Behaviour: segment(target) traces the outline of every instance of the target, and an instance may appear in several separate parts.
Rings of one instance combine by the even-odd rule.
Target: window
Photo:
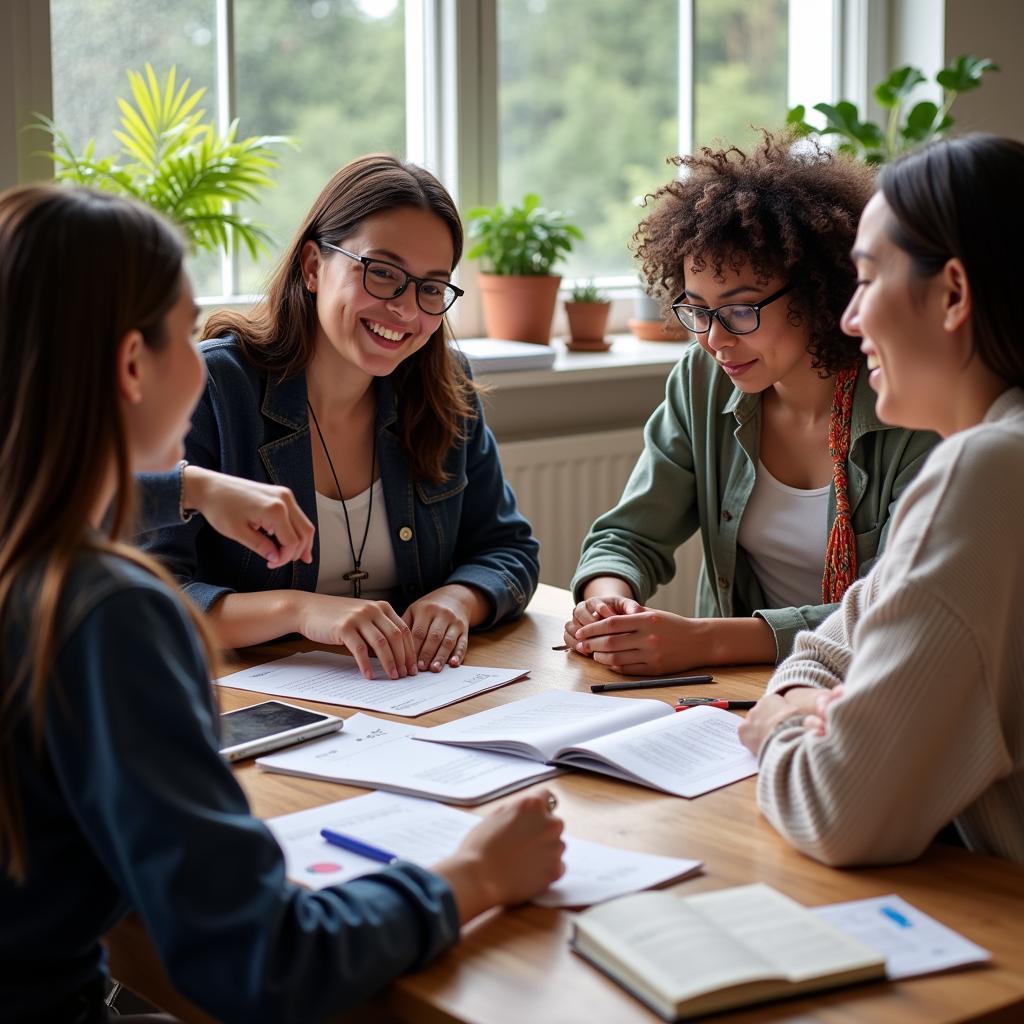
[[[751,127],[780,125],[789,102],[830,97],[836,77],[832,39],[841,5],[827,0],[564,0],[183,0],[159,6],[142,0],[50,0],[54,119],[79,146],[91,136],[105,152],[118,116],[113,97],[126,92],[125,69],[151,62],[162,75],[170,64],[208,90],[204,106],[222,124],[237,115],[242,134],[287,134],[298,148],[283,152],[277,187],[247,214],[269,226],[283,248],[332,171],[357,154],[373,151],[407,152],[431,164],[462,202],[518,201],[529,190],[571,215],[587,236],[562,271],[569,277],[594,276],[611,285],[630,283],[634,270],[628,243],[641,215],[638,200],[671,177],[666,158],[690,146],[722,139],[749,145]],[[198,292],[222,301],[259,292],[274,263],[275,252],[254,263],[243,253],[233,262],[205,256],[191,262]],[[808,56],[791,63],[791,48]]]

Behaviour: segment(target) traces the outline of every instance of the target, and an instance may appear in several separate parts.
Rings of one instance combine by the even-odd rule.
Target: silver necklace
[[[343,507],[347,537],[354,568],[342,576],[344,580],[352,583],[354,598],[361,597],[361,583],[369,578],[369,574],[361,568],[361,562],[367,541],[372,512],[375,477],[377,438],[374,429],[371,468],[370,493],[363,537],[357,554],[353,540],[347,507],[330,454],[313,408],[307,399],[307,405],[326,458]]]

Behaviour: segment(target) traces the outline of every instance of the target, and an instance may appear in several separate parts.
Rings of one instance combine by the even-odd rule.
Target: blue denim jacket
[[[468,584],[488,595],[492,614],[480,625],[485,628],[523,612],[539,581],[538,546],[503,477],[495,440],[484,423],[480,401],[466,441],[451,448],[445,463],[448,479],[439,485],[414,479],[395,427],[401,413],[389,377],[376,378],[378,458],[399,582],[391,602],[401,612],[411,601],[445,584]],[[186,459],[201,466],[254,480],[290,487],[304,512],[315,525],[317,517],[304,373],[284,380],[267,378],[246,361],[236,340],[230,337],[206,341],[200,346],[209,373],[205,392],[193,416],[193,427],[186,444]],[[165,526],[145,534],[139,543],[167,566],[193,600],[205,610],[226,593],[284,589],[315,591],[319,564],[319,537],[314,540],[312,565],[298,562],[271,571],[258,555],[219,535],[198,515],[189,522]],[[153,509],[177,508],[177,479],[157,474],[145,480],[146,503]]]

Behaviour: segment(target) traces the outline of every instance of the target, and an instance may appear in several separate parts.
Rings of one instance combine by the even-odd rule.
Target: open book
[[[545,763],[590,770],[685,797],[694,797],[757,773],[757,760],[741,745],[736,734],[741,719],[726,711],[701,706],[680,714],[659,700],[610,697],[572,691],[549,691],[462,718],[418,733],[415,739],[514,755]]]
[[[681,898],[670,893],[650,892],[623,897],[582,913],[574,919],[572,948],[667,1020],[672,1020],[885,976],[885,956],[840,931],[788,897],[761,883]]]

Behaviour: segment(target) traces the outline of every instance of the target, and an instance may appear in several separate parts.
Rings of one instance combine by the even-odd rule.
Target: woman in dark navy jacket
[[[29,1024],[103,1024],[105,968],[101,937],[129,910],[140,917],[174,986],[217,1020],[250,1024],[320,1021],[362,1001],[403,972],[420,967],[456,942],[461,924],[494,906],[528,900],[561,874],[561,826],[544,791],[504,805],[472,829],[455,853],[430,869],[398,861],[377,874],[312,892],[285,881],[283,854],[266,826],[251,816],[244,794],[218,751],[216,709],[208,681],[215,644],[204,621],[154,561],[118,539],[132,520],[133,472],[167,472],[181,457],[190,414],[203,388],[203,366],[190,337],[197,312],[182,265],[183,241],[149,209],[106,194],[37,184],[0,194],[0,414],[9,431],[0,458],[0,925],[0,1020]],[[214,510],[199,480],[186,480],[186,492],[219,524],[233,517],[222,499]],[[227,506],[274,504],[275,496],[236,494]],[[221,499],[236,483],[220,480]]]
[[[537,545],[502,475],[497,449],[466,366],[449,348],[443,314],[462,293],[449,280],[462,251],[462,227],[451,197],[432,174],[388,156],[366,156],[346,166],[326,185],[282,260],[263,301],[251,314],[219,313],[210,318],[202,348],[209,379],[186,445],[187,460],[209,468],[289,487],[318,530],[311,560],[269,570],[265,562],[214,532],[200,518],[151,533],[142,545],[165,562],[194,600],[207,611],[223,643],[237,648],[296,631],[317,642],[347,645],[369,678],[373,654],[392,678],[463,661],[471,628],[490,626],[522,612],[537,585]]]

